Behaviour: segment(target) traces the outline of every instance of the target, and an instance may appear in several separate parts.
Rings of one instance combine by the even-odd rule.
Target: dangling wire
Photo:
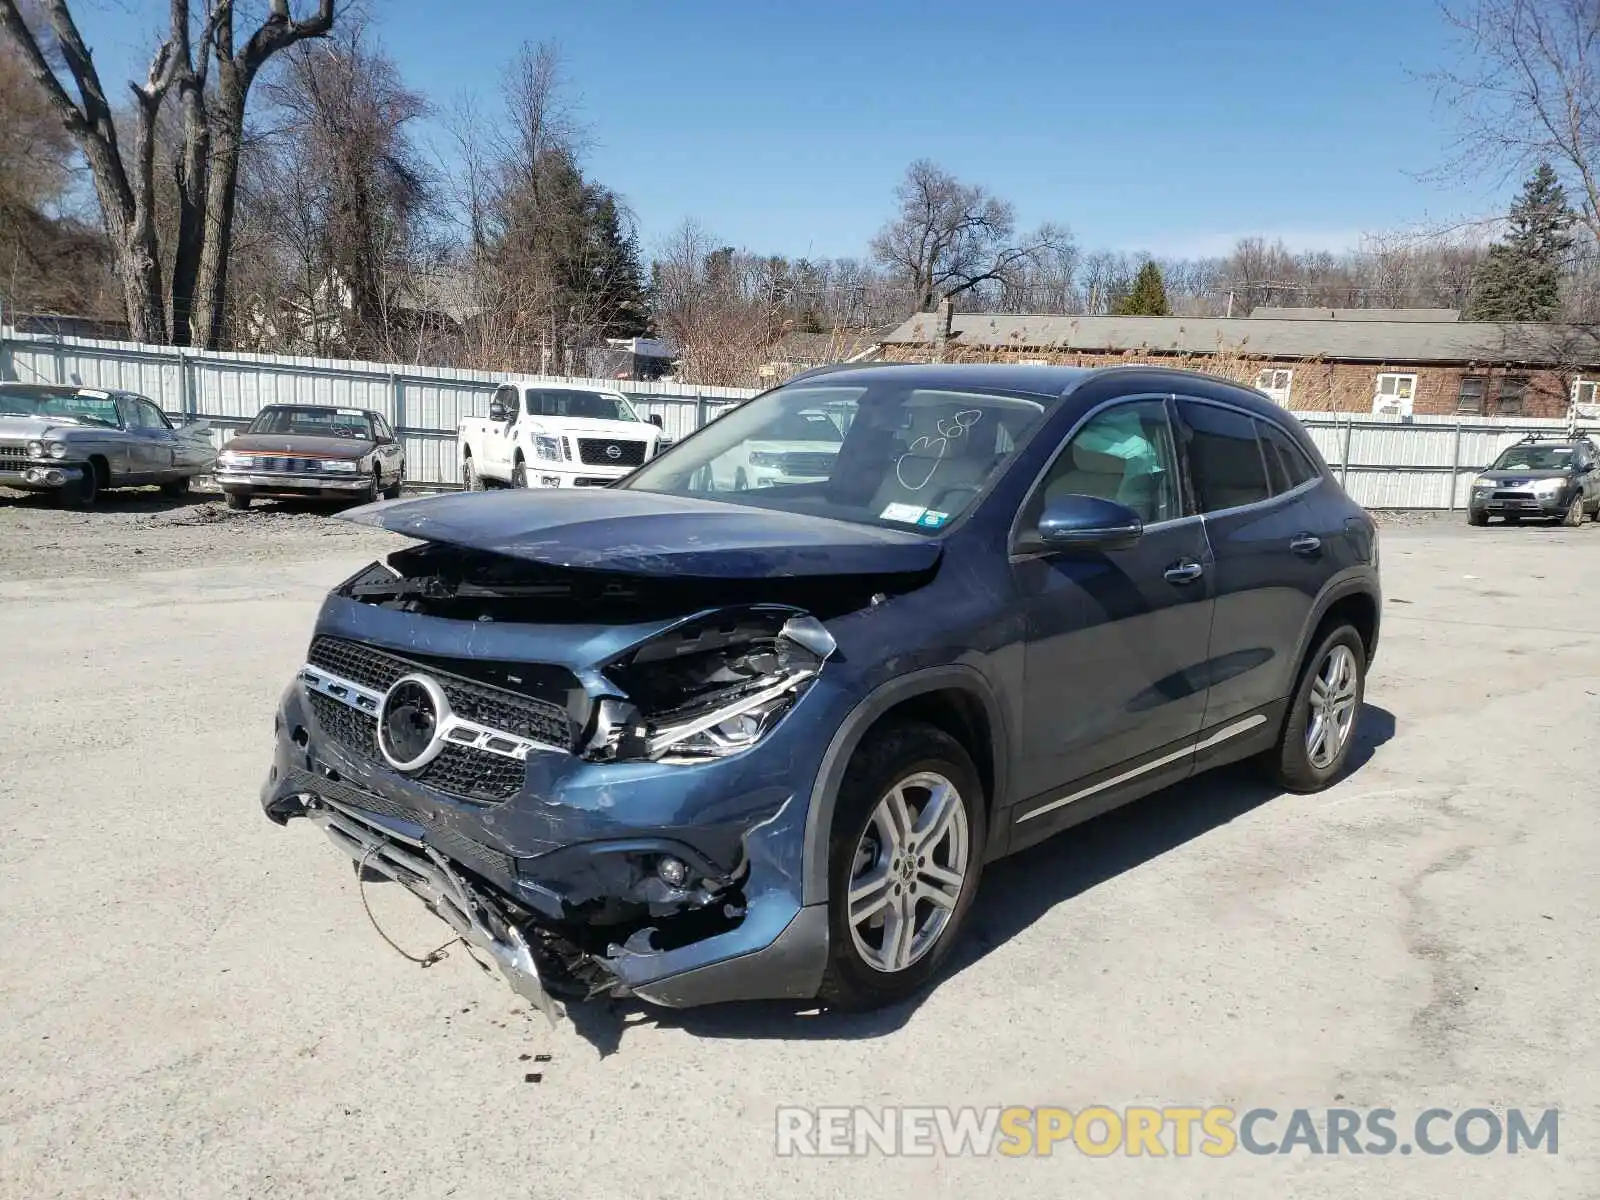
[[[459,942],[466,946],[465,938],[457,936],[422,957],[414,956],[398,945],[379,925],[368,903],[365,891],[365,871],[367,861],[380,846],[374,845],[368,848],[357,864],[358,891],[365,911],[374,929],[387,944],[404,958],[425,968],[432,966],[448,957],[448,949]]]

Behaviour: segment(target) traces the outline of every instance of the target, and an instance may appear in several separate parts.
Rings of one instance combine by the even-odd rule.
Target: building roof
[[[1349,361],[1389,364],[1466,363],[1524,363],[1532,365],[1600,365],[1600,338],[1593,327],[1548,323],[1492,323],[1248,318],[1073,316],[955,313],[952,323],[951,346],[999,349],[1190,355],[1233,354],[1254,358]],[[888,345],[931,345],[937,340],[938,314],[915,314],[882,340]]]
[[[1386,322],[1457,322],[1461,316],[1459,310],[1436,308],[1322,308],[1258,306],[1249,313],[1250,319],[1319,320]]]

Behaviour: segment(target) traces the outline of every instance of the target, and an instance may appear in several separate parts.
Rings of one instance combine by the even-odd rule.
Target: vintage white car
[[[82,507],[91,506],[104,488],[158,484],[165,495],[180,496],[186,493],[194,476],[211,473],[216,454],[207,422],[174,423],[148,398],[131,392],[102,390],[69,385],[0,382],[0,486],[54,494],[64,501]]]

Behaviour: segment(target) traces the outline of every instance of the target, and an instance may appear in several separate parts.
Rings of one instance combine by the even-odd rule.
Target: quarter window
[[[1481,414],[1484,410],[1484,398],[1486,393],[1487,377],[1480,374],[1462,376],[1460,381],[1456,412],[1463,414]]]
[[[1190,470],[1201,512],[1213,512],[1264,501],[1271,495],[1263,455],[1257,437],[1255,420],[1241,412],[1189,401],[1179,401],[1180,413],[1186,427],[1186,445]]]
[[[1277,403],[1287,406],[1291,395],[1293,371],[1288,369],[1269,368],[1259,372],[1256,382],[1256,388],[1265,393]]]
[[[1256,423],[1274,492],[1278,494],[1291,490],[1316,477],[1318,472],[1304,452],[1286,432],[1269,422]]]
[[[1023,527],[1035,527],[1047,504],[1065,495],[1084,495],[1115,501],[1135,511],[1146,525],[1174,519],[1182,515],[1173,433],[1164,400],[1155,399],[1118,404],[1090,418],[1059,453],[1029,507]]]

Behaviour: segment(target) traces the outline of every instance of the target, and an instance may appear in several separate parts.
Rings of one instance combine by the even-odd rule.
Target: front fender
[[[1009,740],[1002,709],[990,681],[974,666],[954,663],[917,670],[887,681],[869,693],[848,714],[835,733],[823,757],[812,786],[805,827],[802,873],[803,905],[825,904],[829,897],[829,843],[836,799],[847,767],[863,737],[877,719],[897,705],[916,696],[953,688],[972,694],[983,704],[991,732],[995,795],[989,798],[992,806],[1008,794]]]

